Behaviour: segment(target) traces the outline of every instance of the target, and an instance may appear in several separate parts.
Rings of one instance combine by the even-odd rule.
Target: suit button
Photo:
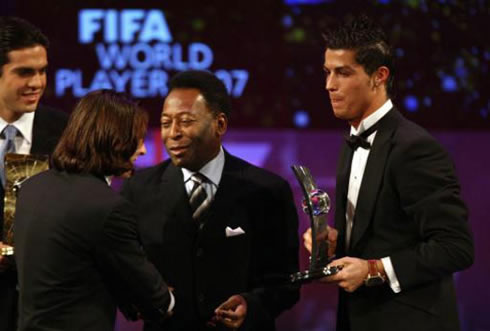
[[[202,248],[198,248],[196,252],[196,256],[199,257],[201,257],[203,254],[204,253]]]
[[[200,303],[204,302],[205,297],[203,293],[200,293],[198,296],[198,300]]]

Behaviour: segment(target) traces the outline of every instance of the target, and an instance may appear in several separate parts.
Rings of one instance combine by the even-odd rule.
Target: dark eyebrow
[[[325,71],[333,71],[338,72],[343,71],[354,72],[355,70],[350,66],[341,66],[333,68],[332,70],[324,66],[323,69]]]
[[[35,72],[36,70],[35,68],[31,67],[16,67],[18,68],[14,68],[13,71],[18,73],[27,72]],[[47,71],[48,66],[47,65],[41,68],[40,67],[40,71]]]
[[[193,116],[195,115],[190,111],[184,111],[182,112],[177,114],[176,117],[180,117],[188,115]],[[162,113],[161,116],[161,118],[166,117],[171,117],[173,116],[168,114]]]

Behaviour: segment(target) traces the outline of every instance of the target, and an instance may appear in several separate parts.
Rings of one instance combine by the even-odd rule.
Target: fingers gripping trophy
[[[327,215],[330,209],[331,203],[330,199],[327,193],[317,188],[317,186],[311,174],[309,169],[303,166],[293,165],[292,169],[301,187],[304,197],[302,205],[303,211],[309,216],[311,225],[311,233],[312,239],[310,263],[308,270],[302,272],[298,272],[290,275],[290,281],[293,283],[306,283],[324,277],[333,275],[342,269],[341,265],[328,267],[328,263],[334,258],[328,256],[329,245],[327,240],[318,240],[319,237],[328,238]]]

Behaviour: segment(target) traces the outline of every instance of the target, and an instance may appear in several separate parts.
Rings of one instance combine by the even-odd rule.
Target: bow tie
[[[345,137],[347,143],[350,148],[354,151],[359,147],[366,149],[370,149],[371,145],[364,137],[355,135],[351,135]]]
[[[368,137],[377,130],[377,122],[376,124],[370,127],[370,128],[359,135],[353,135],[347,136],[345,137],[346,141],[346,142],[350,148],[354,151],[359,147],[366,149],[370,149],[371,145],[367,140],[367,136]]]

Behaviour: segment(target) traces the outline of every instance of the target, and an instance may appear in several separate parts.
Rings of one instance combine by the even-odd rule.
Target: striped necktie
[[[5,175],[4,163],[6,154],[15,152],[16,149],[14,140],[16,136],[18,131],[16,127],[12,125],[7,125],[2,132],[5,140],[0,150],[0,176],[2,183],[3,188],[6,182]]]
[[[203,175],[199,173],[196,173],[191,176],[191,180],[195,183],[191,191],[189,200],[192,212],[192,216],[194,220],[200,220],[208,208],[210,204],[211,200],[208,196],[205,189],[205,185],[207,178]]]

